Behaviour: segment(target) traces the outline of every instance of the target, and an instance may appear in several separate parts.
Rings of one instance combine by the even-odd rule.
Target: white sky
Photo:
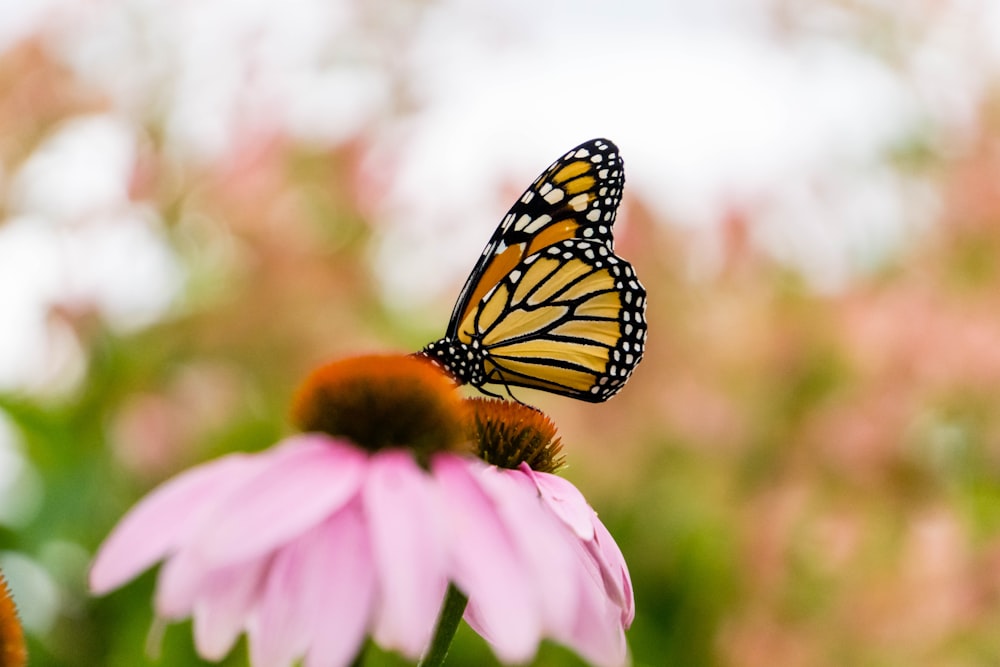
[[[44,316],[53,303],[84,300],[121,328],[140,326],[163,315],[183,284],[182,270],[164,243],[156,211],[128,199],[127,184],[136,148],[150,119],[163,121],[169,149],[181,159],[210,160],[224,155],[244,132],[280,130],[304,140],[333,146],[361,130],[374,140],[366,165],[389,188],[371,204],[385,234],[374,258],[387,290],[420,305],[455,291],[507,207],[496,185],[524,186],[555,157],[583,140],[603,135],[620,144],[626,164],[626,198],[638,196],[676,224],[703,228],[733,204],[766,203],[753,236],[772,253],[806,269],[818,287],[834,289],[925,224],[935,206],[932,192],[882,167],[880,157],[887,146],[922,131],[961,151],[961,133],[1000,60],[1000,3],[983,0],[894,4],[869,1],[889,12],[938,11],[932,22],[898,14],[901,30],[922,30],[897,70],[841,41],[852,18],[829,3],[816,2],[809,29],[781,42],[768,32],[765,0],[648,1],[554,0],[549,2],[442,0],[422,11],[423,3],[310,0],[0,0],[0,54],[26,36],[40,33],[57,57],[116,103],[112,113],[76,119],[56,129],[25,166],[11,174],[0,163],[0,190],[8,194],[11,218],[0,222],[0,308],[9,324],[0,330],[0,389],[43,385],[80,374],[80,351]],[[393,110],[392,74],[401,75],[413,110]],[[710,270],[711,253],[702,248],[693,255]]]

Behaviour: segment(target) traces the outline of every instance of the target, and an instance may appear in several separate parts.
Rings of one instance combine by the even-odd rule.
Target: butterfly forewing
[[[448,336],[455,336],[459,326],[493,286],[525,258],[565,239],[575,238],[592,240],[613,247],[611,231],[621,197],[624,180],[623,165],[616,145],[605,139],[594,139],[572,149],[547,168],[518,199],[504,217],[482,253],[461,292],[450,321]]]

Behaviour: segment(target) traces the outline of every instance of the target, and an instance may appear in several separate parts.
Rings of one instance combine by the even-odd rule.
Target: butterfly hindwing
[[[644,314],[646,294],[631,266],[599,242],[568,239],[529,256],[495,287],[459,330],[458,339],[469,344],[475,339],[486,351],[484,384],[536,388],[597,403],[616,393],[643,355],[646,326]]]
[[[445,338],[428,345],[421,353],[442,366],[460,382],[470,384],[489,394],[498,395],[485,387],[500,387],[513,397],[509,387],[529,387],[596,403],[606,400],[621,388],[641,359],[645,340],[645,292],[630,264],[614,254],[612,230],[624,183],[623,165],[616,145],[605,139],[594,139],[572,149],[542,172],[505,215],[476,264],[457,300]]]

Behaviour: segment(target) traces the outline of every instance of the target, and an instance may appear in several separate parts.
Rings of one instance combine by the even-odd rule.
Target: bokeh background
[[[605,135],[620,144],[628,182],[616,234],[618,252],[634,264],[649,291],[649,354],[621,394],[603,406],[532,394],[560,427],[570,463],[568,471],[619,541],[633,572],[638,614],[628,639],[637,666],[997,665],[1000,658],[1000,4],[987,0],[627,1],[325,0],[0,0],[0,567],[9,578],[29,635],[33,666],[196,665],[189,625],[151,628],[153,573],[102,599],[88,597],[84,574],[96,546],[132,503],[156,484],[191,465],[231,451],[261,449],[288,432],[288,396],[311,367],[332,357],[374,351],[413,351],[442,334],[458,287],[508,205],[549,161],[585,139]],[[484,642],[462,630],[449,664],[493,664]],[[538,665],[579,665],[570,651],[546,644]],[[367,664],[401,664],[374,649]],[[246,664],[242,645],[224,664]]]

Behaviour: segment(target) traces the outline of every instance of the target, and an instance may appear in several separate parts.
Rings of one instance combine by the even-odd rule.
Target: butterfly
[[[502,397],[488,388],[501,387],[516,401],[510,387],[532,388],[591,402],[603,402],[619,391],[643,356],[647,328],[645,317],[646,293],[630,264],[614,254],[612,231],[624,183],[623,163],[616,145],[600,137],[581,144],[555,161],[531,184],[502,219],[459,294],[444,338],[429,344],[419,353],[439,365],[461,384],[469,384],[494,397]]]

